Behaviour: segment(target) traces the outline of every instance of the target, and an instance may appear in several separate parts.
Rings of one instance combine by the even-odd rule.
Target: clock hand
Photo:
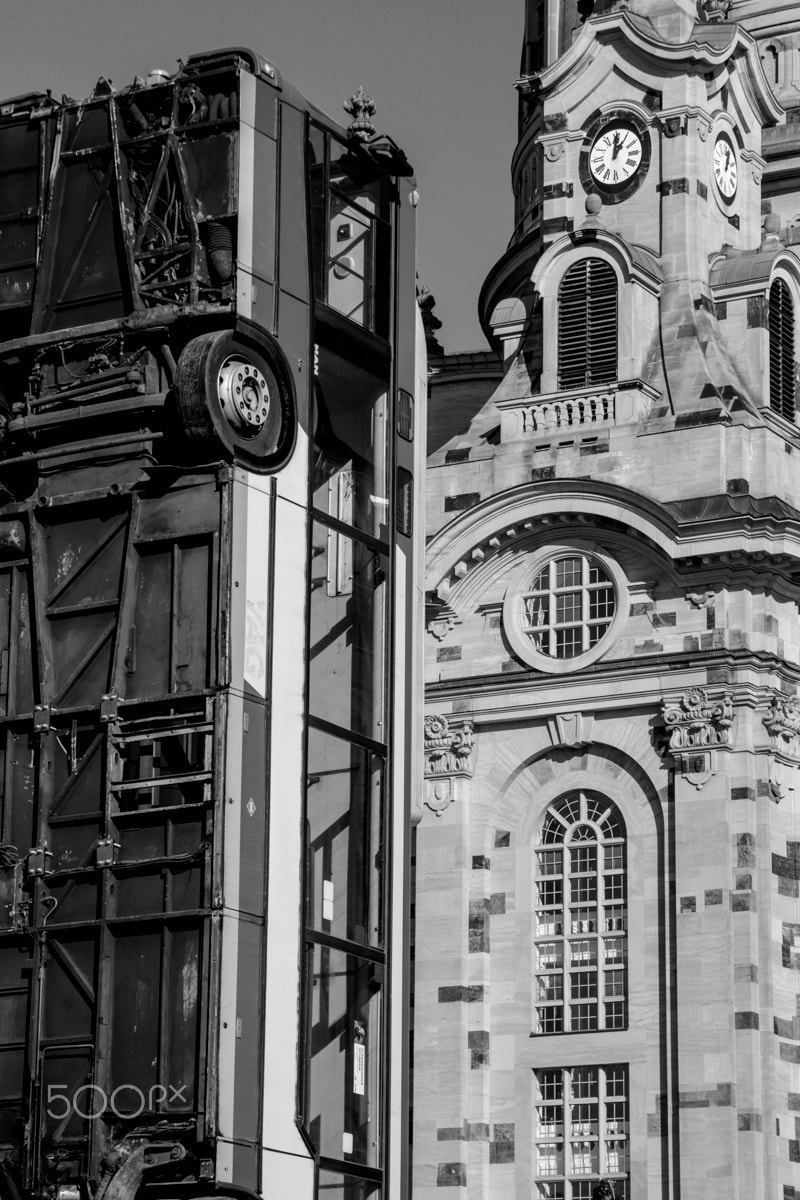
[[[615,132],[614,137],[612,151],[612,161],[616,158],[618,154],[621,147],[621,135],[619,132]]]

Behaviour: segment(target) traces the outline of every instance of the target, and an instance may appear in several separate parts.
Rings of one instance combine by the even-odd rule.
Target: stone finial
[[[770,211],[765,217],[763,222],[762,249],[769,249],[777,246],[781,244],[780,235],[781,223],[781,219],[779,214]]]
[[[347,135],[350,140],[361,142],[369,142],[375,135],[375,128],[370,119],[375,114],[376,106],[372,98],[365,93],[362,85],[343,105],[343,110],[353,117],[353,121],[347,128]]]
[[[603,207],[601,197],[595,193],[590,193],[587,197],[585,203],[586,218],[580,227],[583,229],[595,229],[603,227],[600,216]]]
[[[731,732],[734,716],[731,696],[725,694],[717,699],[711,699],[705,689],[693,688],[686,691],[678,702],[662,700],[662,714],[668,734],[668,752],[711,748],[731,745]]]
[[[419,308],[424,331],[428,355],[440,356],[444,354],[443,348],[436,338],[436,333],[442,326],[442,322],[433,312],[436,302],[428,287],[417,285],[417,304]]]

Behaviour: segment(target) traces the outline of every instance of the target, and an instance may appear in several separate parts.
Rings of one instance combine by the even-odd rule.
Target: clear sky
[[[475,311],[483,277],[504,250],[513,228],[513,207],[509,171],[516,130],[516,94],[513,86],[519,66],[524,0],[3,0],[3,35],[0,44],[0,85],[4,98],[50,87],[54,95],[88,96],[100,74],[123,86],[156,65],[174,71],[178,57],[223,46],[246,45],[262,52],[314,103],[345,124],[341,104],[361,83],[377,104],[376,128],[391,135],[405,151],[416,170],[420,194],[418,273],[436,297],[441,342],[449,352],[485,346]]]

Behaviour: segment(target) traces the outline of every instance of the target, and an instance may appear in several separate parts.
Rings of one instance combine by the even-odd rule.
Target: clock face
[[[738,165],[735,151],[731,140],[724,134],[720,134],[716,139],[713,152],[713,171],[716,184],[720,194],[726,202],[730,202],[736,194],[738,183]]]
[[[611,190],[625,185],[635,176],[642,162],[643,151],[642,140],[631,125],[615,123],[608,125],[599,132],[589,152],[589,168],[592,178],[599,188]]]

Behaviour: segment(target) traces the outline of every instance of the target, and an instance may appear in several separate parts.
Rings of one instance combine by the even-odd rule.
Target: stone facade
[[[784,1200],[800,1198],[800,439],[784,376],[776,383],[777,355],[797,356],[786,320],[800,312],[800,20],[795,2],[692,0],[528,1],[520,94],[520,130],[511,170],[517,219],[507,252],[489,274],[479,299],[483,326],[499,354],[432,355],[428,509],[425,811],[415,839],[414,1197],[430,1200],[447,1186],[474,1200],[589,1200],[603,1177],[630,1200],[705,1200],[710,1194]],[[565,276],[589,257],[599,263],[616,296],[614,373],[565,387]],[[643,153],[630,179],[604,191],[590,164],[605,129],[614,166],[623,130],[634,130]],[[720,191],[732,156],[737,170],[733,196]],[[589,305],[590,340],[606,328]],[[776,326],[780,296],[790,317]]]

